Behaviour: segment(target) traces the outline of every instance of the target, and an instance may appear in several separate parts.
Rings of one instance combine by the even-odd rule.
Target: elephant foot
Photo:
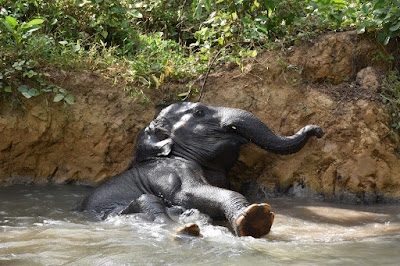
[[[249,206],[245,209],[245,213],[239,217],[236,221],[236,232],[238,236],[251,236],[255,238],[259,238],[269,233],[271,227],[274,219],[274,214],[271,210],[271,206],[265,203],[259,204],[253,204]]]
[[[200,233],[200,229],[198,225],[194,223],[189,223],[184,226],[176,232],[176,236],[180,236],[184,235],[185,236],[202,237],[202,234]]]

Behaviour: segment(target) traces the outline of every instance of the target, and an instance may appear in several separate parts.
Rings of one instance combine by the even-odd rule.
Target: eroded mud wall
[[[51,98],[47,99],[43,96],[23,102],[22,106],[12,110],[5,104],[2,105],[0,117],[0,180],[5,184],[15,183],[50,182],[65,183],[79,181],[88,181],[88,183],[97,183],[126,169],[132,156],[136,135],[154,115],[152,106],[146,107],[126,96],[118,85],[98,74],[84,73],[50,73],[52,80],[62,87],[67,88],[75,97],[75,105],[65,106],[61,103],[53,103]]]

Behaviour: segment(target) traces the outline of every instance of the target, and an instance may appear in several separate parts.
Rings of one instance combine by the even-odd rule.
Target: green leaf
[[[139,10],[135,9],[131,9],[133,10],[128,10],[128,12],[126,12],[134,18],[143,18],[143,15]]]
[[[391,37],[390,36],[386,36],[385,40],[384,40],[383,44],[386,45],[389,43]]]
[[[347,13],[349,14],[353,14],[357,12],[356,11],[354,8],[351,7],[347,9]]]
[[[81,48],[80,44],[77,44],[72,47],[73,49],[73,51],[77,52],[81,50]]]
[[[341,5],[345,4],[343,0],[333,0],[331,1],[335,4],[339,4]]]
[[[365,32],[366,27],[364,26],[360,26],[357,31],[358,34],[361,34]]]
[[[211,0],[203,0],[204,6],[208,13],[211,13]]]
[[[65,102],[71,105],[75,103],[74,100],[74,98],[72,94],[67,95],[65,98],[64,97]]]
[[[62,94],[56,94],[56,95],[53,100],[53,102],[58,102],[64,99],[64,95]]]
[[[199,19],[201,16],[202,12],[202,8],[201,1],[199,0],[195,1],[193,1],[193,17]]]
[[[33,76],[37,75],[37,72],[36,72],[32,70],[27,71],[29,72],[24,72],[23,74],[24,78],[26,76],[28,76],[28,78],[32,78]]]
[[[364,4],[361,9],[362,10],[364,14],[368,14],[369,12],[368,13],[369,9],[369,5],[368,4]]]
[[[18,24],[16,20],[12,17],[8,16],[5,17],[6,21],[11,28],[14,29]]]
[[[267,33],[268,30],[266,25],[259,23],[257,23],[256,26],[257,29],[260,33],[260,31],[264,33]]]
[[[12,90],[11,86],[8,86],[4,88],[5,93],[6,92],[10,92],[11,94]]]
[[[40,29],[39,27],[32,27],[27,31],[25,32],[24,30],[24,35],[21,37],[24,39],[28,38],[31,34],[32,36],[32,33]]]
[[[31,67],[35,66],[36,62],[37,61],[32,60],[30,60],[27,62],[25,63]]]
[[[58,21],[58,20],[59,19],[55,18],[51,20],[49,24],[51,25],[55,25]]]
[[[377,39],[379,42],[383,42],[385,39],[385,34],[383,33],[379,33]]]
[[[377,15],[386,14],[385,9],[375,9],[373,12],[374,15]]]
[[[34,19],[30,21],[26,24],[25,25],[24,27],[29,27],[33,25],[36,25],[41,24],[45,21],[42,19]]]
[[[105,40],[107,38],[108,34],[109,33],[105,30],[104,29],[101,33],[102,36]]]
[[[9,32],[14,34],[14,29],[5,21],[3,21],[3,24]]]
[[[28,90],[27,93],[31,96],[37,96],[38,95],[38,91],[35,89],[32,88]]]
[[[77,24],[78,23],[76,19],[73,17],[69,15],[65,16],[70,19],[73,23],[73,24]]]
[[[19,86],[17,90],[21,92],[27,92],[29,88],[28,87],[27,85],[21,85],[20,88]]]
[[[186,92],[185,92],[178,94],[178,97],[185,97],[189,95],[190,91]]]
[[[265,22],[269,20],[270,19],[266,16],[256,16],[255,19],[255,21],[264,21]]]
[[[254,22],[249,18],[245,17],[244,17],[242,18],[241,19],[242,23],[246,24],[250,24]]]
[[[398,30],[400,27],[400,21],[398,22],[396,22],[398,23],[394,25],[389,28],[389,30],[393,32]]]
[[[23,91],[25,92],[22,92],[22,95],[26,97],[28,99],[32,97],[32,95],[30,95],[27,91]]]

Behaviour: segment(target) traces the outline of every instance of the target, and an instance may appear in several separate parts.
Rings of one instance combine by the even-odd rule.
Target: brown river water
[[[92,189],[76,186],[37,186],[13,186],[0,188],[0,265],[295,265],[400,265],[400,205],[355,205],[326,203],[297,198],[276,198],[268,200],[276,214],[271,233],[264,238],[236,237],[226,227],[210,223],[208,217],[195,211],[190,211],[176,218],[179,223],[194,222],[199,224],[203,234],[202,238],[174,240],[174,226],[155,223],[144,220],[140,215],[115,216],[102,221],[91,220],[80,214],[71,211],[75,203]]]

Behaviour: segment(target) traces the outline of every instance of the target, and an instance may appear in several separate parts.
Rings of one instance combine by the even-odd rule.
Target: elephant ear
[[[164,128],[157,124],[157,122],[153,121],[145,128],[138,134],[135,151],[134,155],[133,164],[147,160],[153,158],[163,156],[168,156],[172,150],[173,143],[171,138],[168,135]]]

